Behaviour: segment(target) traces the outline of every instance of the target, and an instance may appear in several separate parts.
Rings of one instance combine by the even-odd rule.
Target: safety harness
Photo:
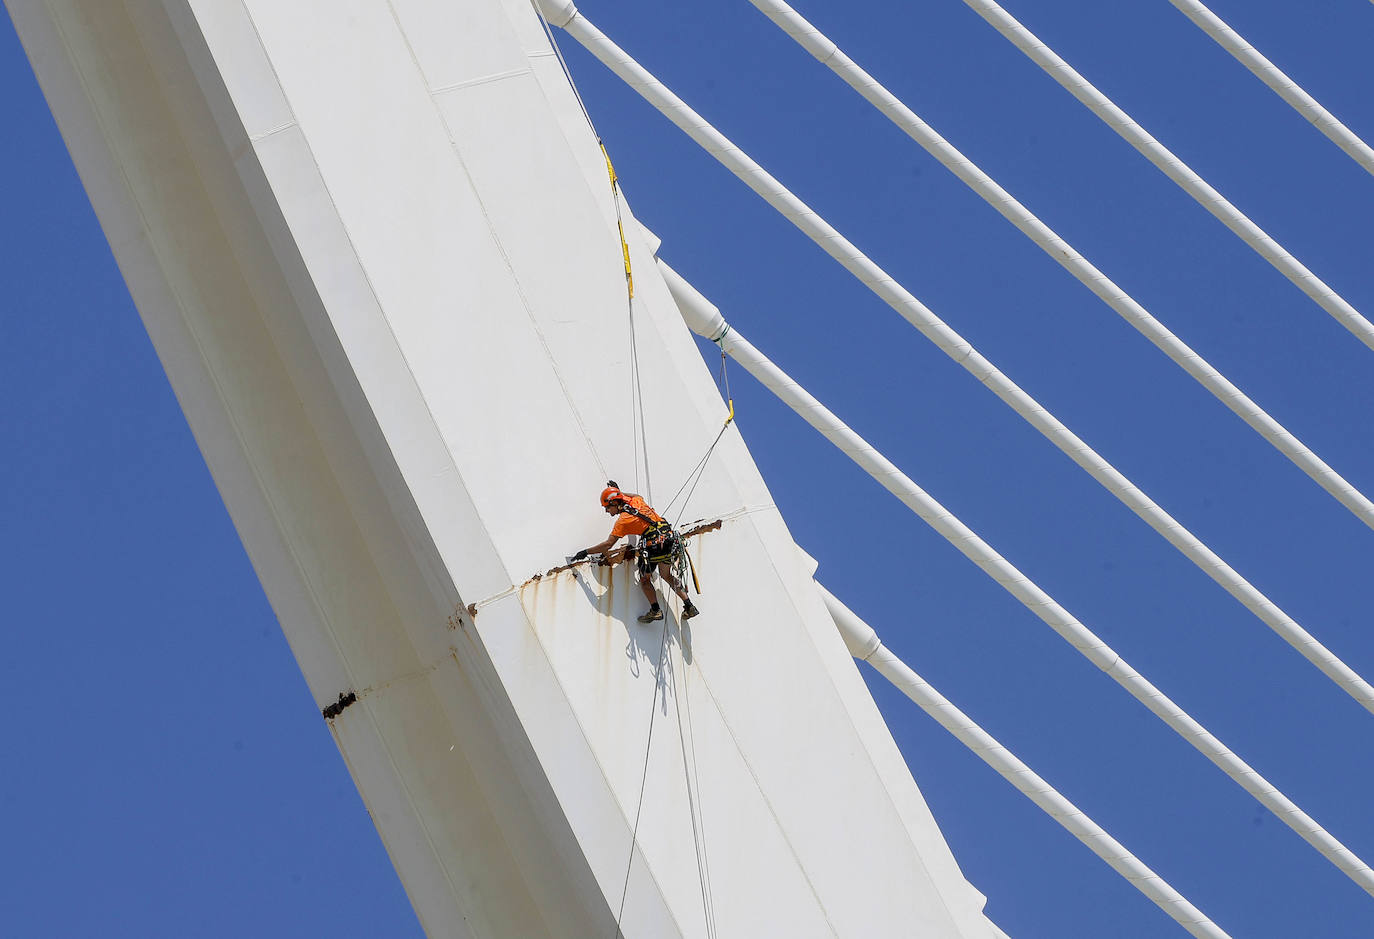
[[[621,511],[646,523],[649,527],[640,536],[643,543],[636,549],[650,565],[674,560],[679,552],[683,550],[683,542],[680,536],[669,522],[661,518],[656,519],[642,512],[625,500],[622,504]]]

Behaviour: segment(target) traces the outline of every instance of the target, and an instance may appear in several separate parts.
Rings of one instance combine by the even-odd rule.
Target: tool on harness
[[[641,543],[634,549],[641,570],[646,572],[659,563],[672,561],[683,548],[683,540],[670,523],[661,518],[656,520],[636,509],[626,502],[621,511],[645,522],[650,526],[640,535]]]
[[[691,563],[686,553],[684,540],[670,522],[654,513],[648,514],[632,505],[614,481],[610,480],[600,496],[603,507],[607,507],[613,502],[620,502],[619,511],[638,519],[648,526],[640,535],[641,543],[626,552],[635,558],[638,571],[643,575],[651,574],[659,564],[668,563],[680,582],[685,584],[685,575]],[[696,583],[695,570],[692,580]]]
[[[701,593],[701,589],[694,563],[691,558],[690,554],[684,550],[683,554],[686,558],[695,591],[699,596]]]

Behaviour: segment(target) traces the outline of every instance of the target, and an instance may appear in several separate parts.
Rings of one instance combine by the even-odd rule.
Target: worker
[[[664,618],[651,579],[655,567],[663,580],[683,602],[682,619],[690,619],[698,614],[685,589],[672,572],[672,564],[677,552],[682,549],[681,539],[669,523],[656,513],[640,495],[622,492],[612,479],[599,497],[605,512],[616,517],[611,533],[602,543],[577,551],[571,558],[577,562],[592,554],[604,554],[624,535],[639,535],[642,540],[635,553],[640,587],[650,604],[650,609],[636,618],[642,623],[649,623]]]

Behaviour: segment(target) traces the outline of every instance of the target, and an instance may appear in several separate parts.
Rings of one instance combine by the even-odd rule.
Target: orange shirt
[[[611,533],[612,537],[619,537],[627,535],[641,535],[650,528],[650,523],[627,512],[622,512],[616,519]],[[649,506],[641,496],[629,493],[625,493],[629,505],[647,518],[655,522],[661,522],[662,518]]]

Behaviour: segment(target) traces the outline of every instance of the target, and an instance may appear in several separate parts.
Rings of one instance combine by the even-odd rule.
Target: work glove
[[[580,561],[588,557],[589,552],[585,549],[581,549],[571,556],[574,562]]]

